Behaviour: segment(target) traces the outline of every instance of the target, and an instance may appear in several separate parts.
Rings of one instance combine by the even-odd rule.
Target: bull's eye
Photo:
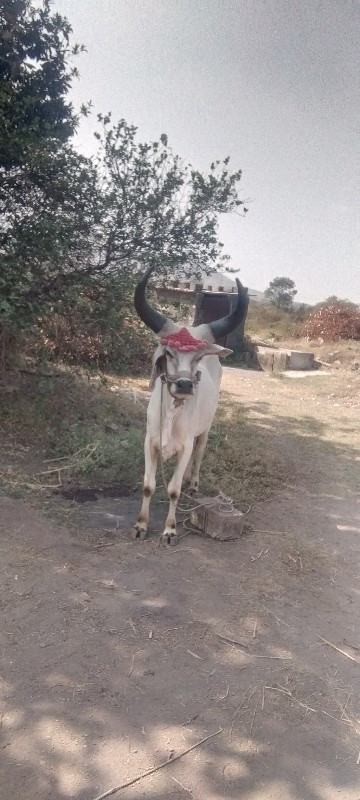
[[[171,358],[173,358],[174,357],[172,353],[168,350],[166,350],[166,355],[170,357]]]

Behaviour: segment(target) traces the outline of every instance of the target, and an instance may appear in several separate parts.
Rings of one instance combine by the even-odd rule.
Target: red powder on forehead
[[[186,352],[201,350],[205,349],[208,343],[204,340],[194,338],[184,326],[178,332],[171,334],[165,338],[161,339],[161,344],[166,345],[179,351]]]

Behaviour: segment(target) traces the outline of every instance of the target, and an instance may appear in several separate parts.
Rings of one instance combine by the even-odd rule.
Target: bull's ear
[[[214,343],[212,344],[208,344],[205,350],[204,351],[204,355],[216,355],[220,357],[225,357],[229,355],[233,352],[231,349],[223,347]]]
[[[149,390],[152,391],[154,387],[156,379],[162,374],[166,371],[166,358],[164,348],[159,354],[154,361],[151,375],[150,379]]]

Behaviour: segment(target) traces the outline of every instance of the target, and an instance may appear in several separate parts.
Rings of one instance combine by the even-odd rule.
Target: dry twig
[[[322,641],[322,642],[336,651],[340,653],[354,662],[360,665],[360,661],[333,643],[327,640],[323,637],[318,635],[317,638]]]
[[[232,741],[233,728],[234,726],[235,719],[241,709],[245,704],[246,701],[250,701],[250,700],[255,692],[256,689],[253,689],[253,690],[247,698],[247,694],[248,690],[246,690],[245,695],[242,702],[239,705],[235,711],[232,718],[230,729],[230,741]]]
[[[256,701],[254,711],[252,718],[252,720],[249,732],[249,739],[251,736],[255,720],[258,704],[259,704],[260,694],[259,694]]]
[[[254,557],[255,556],[251,556],[251,561],[253,562],[257,560],[261,557],[264,552],[264,547],[259,553],[258,555]]]
[[[132,655],[132,660],[129,672],[128,671],[128,676],[129,678],[132,674],[134,666],[135,654]]]
[[[216,701],[216,703],[218,703],[223,700],[227,699],[227,698],[229,694],[229,683],[227,686],[227,689],[224,695],[220,696]]]
[[[172,780],[176,782],[184,791],[188,793],[193,800],[195,800],[194,796],[190,789],[189,789],[183,785],[180,781],[173,776],[171,776]]]
[[[102,794],[97,796],[94,800],[102,800],[115,794],[122,790],[131,786],[148,776],[173,763],[221,733],[223,729],[219,728],[216,732],[202,739],[190,747],[180,753],[169,760],[163,762],[156,766],[149,769],[130,780],[124,783],[114,787]]]
[[[359,650],[360,652],[360,646],[353,644],[350,643],[344,639],[343,642],[345,645],[351,647],[352,649]]]
[[[196,714],[188,719],[187,721],[181,724],[181,727],[187,726],[188,725],[193,721],[199,717],[199,713]]]
[[[261,659],[280,660],[292,660],[292,656],[274,656],[262,655],[258,655],[254,653],[249,653],[250,656]]]
[[[350,725],[355,731],[357,735],[360,735],[360,728],[358,727],[357,720],[354,721],[349,715],[346,710],[349,701],[352,693],[350,691],[347,701],[343,707],[334,694],[334,700],[341,712],[341,717],[339,721],[344,722]]]
[[[250,531],[252,533],[257,532],[255,533],[260,533],[271,534],[287,536],[289,532],[281,531],[269,530],[265,529],[261,529],[251,528]]]
[[[200,660],[205,660],[201,656],[188,649],[185,651],[193,657]]]
[[[226,642],[231,644],[235,644],[244,648],[248,649],[248,644],[242,642],[232,637],[220,634],[216,634],[216,636]]]
[[[244,654],[252,657],[261,659],[280,660],[292,660],[292,656],[280,656],[264,655],[250,652]],[[249,646],[248,645],[237,640],[232,637],[230,637],[220,634],[216,634],[219,638],[226,642],[230,644],[235,644],[239,646],[248,650]]]
[[[87,461],[95,452],[98,447],[99,442],[95,442],[94,444],[86,446],[77,451],[73,455],[68,457],[70,462],[70,463],[63,466],[57,466],[41,472],[36,475],[43,476],[57,473],[60,481],[60,472],[75,467],[77,463]],[[76,457],[81,453],[85,453],[77,461]],[[61,459],[51,459],[51,461],[60,460],[66,460],[66,456]]]
[[[103,549],[103,548],[116,546],[122,544],[122,542],[118,542],[114,541],[110,542],[101,541],[93,545],[92,549],[96,550],[99,549]],[[109,532],[113,532],[112,529],[104,529]]]
[[[280,686],[264,686],[265,690],[270,690],[282,693],[291,698],[298,705],[302,707],[309,712],[317,713],[317,710],[310,707],[306,704],[296,698],[293,693],[284,687]]]

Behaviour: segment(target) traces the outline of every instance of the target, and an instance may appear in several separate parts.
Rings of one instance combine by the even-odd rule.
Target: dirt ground
[[[81,508],[82,525],[68,529],[49,521],[29,503],[0,495],[1,607],[1,800],[91,800],[166,761],[166,766],[113,796],[130,800],[141,798],[211,800],[360,800],[360,531],[359,378],[340,372],[290,380],[226,368],[222,390],[244,406],[249,427],[263,428],[276,455],[286,467],[287,480],[272,501],[255,504],[248,512],[246,534],[236,542],[220,543],[189,533],[176,548],[159,548],[157,534],[166,511],[159,501],[153,508],[153,533],[145,543],[129,541],[126,531],[135,518],[139,500],[131,497],[84,503]],[[214,733],[210,739],[175,761],[182,752]]]

